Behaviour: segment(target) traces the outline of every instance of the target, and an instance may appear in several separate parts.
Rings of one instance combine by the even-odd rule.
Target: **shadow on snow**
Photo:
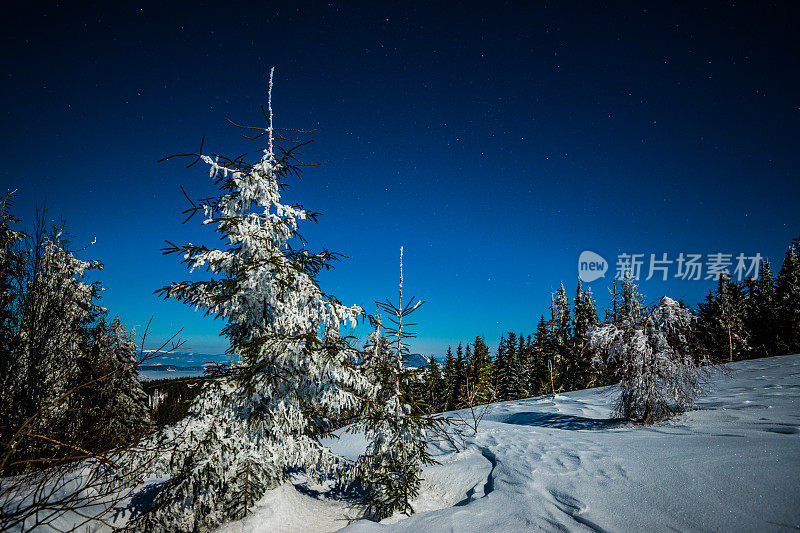
[[[601,430],[612,429],[623,425],[623,421],[619,419],[596,419],[573,415],[532,411],[516,413],[501,421],[507,424],[535,426],[567,430]]]

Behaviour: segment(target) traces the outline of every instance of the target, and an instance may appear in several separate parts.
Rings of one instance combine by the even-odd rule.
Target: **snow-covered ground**
[[[800,529],[800,354],[734,363],[732,376],[717,375],[696,410],[652,427],[631,427],[610,419],[614,391],[607,388],[494,404],[464,452],[456,454],[443,448],[435,452],[441,464],[426,468],[422,491],[415,505],[418,514],[408,518],[396,516],[379,524],[354,518],[358,513],[348,502],[296,489],[290,483],[268,493],[247,519],[224,526],[224,532],[251,532],[332,531],[345,527],[347,532],[386,531],[426,532],[443,531],[663,531],[754,531]],[[358,435],[345,435],[330,444],[337,451],[354,459],[364,444]]]
[[[380,523],[358,520],[359,508],[321,487],[286,484],[267,493],[246,519],[225,525],[219,532],[329,532],[345,528],[345,532],[396,531],[410,532],[573,531],[774,531],[800,528],[800,354],[734,363],[732,376],[716,375],[695,410],[651,427],[628,426],[610,419],[614,388],[595,389],[491,405],[476,435],[467,440],[467,449],[456,454],[445,446],[433,447],[439,464],[425,468],[421,494],[414,505],[417,512],[413,517],[395,516]],[[366,445],[361,435],[345,434],[329,443],[336,452],[354,459]],[[128,499],[105,517],[117,526],[123,526],[137,507]],[[62,530],[83,520],[69,512],[55,521]],[[95,522],[83,530],[104,531],[110,528]]]

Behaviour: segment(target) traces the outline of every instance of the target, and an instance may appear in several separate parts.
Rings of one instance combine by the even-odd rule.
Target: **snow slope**
[[[734,363],[732,376],[717,375],[696,410],[651,427],[633,427],[610,419],[614,388],[602,388],[491,405],[477,435],[467,440],[467,449],[459,453],[433,446],[440,464],[425,468],[420,495],[414,505],[417,512],[413,517],[394,516],[380,523],[358,520],[359,508],[321,486],[288,483],[266,494],[246,519],[224,525],[219,532],[329,532],[344,528],[344,532],[415,532],[614,531],[775,531],[800,529],[800,354]],[[366,445],[361,435],[345,434],[328,444],[340,454],[354,459]],[[132,514],[142,511],[129,499],[105,517],[117,526],[123,526]],[[79,515],[67,512],[53,524],[64,530],[83,521]],[[95,522],[79,529],[86,531],[108,531],[109,527]]]
[[[734,363],[732,376],[715,375],[708,393],[700,400],[696,410],[652,427],[630,427],[610,419],[614,390],[603,388],[492,405],[476,436],[468,441],[468,450],[457,454],[440,448],[436,453],[441,464],[425,469],[425,480],[412,517],[393,517],[379,524],[353,518],[357,512],[349,503],[310,492],[300,493],[289,483],[267,494],[249,519],[227,525],[221,531],[333,531],[347,525],[345,532],[394,531],[420,532],[451,531],[664,531],[754,531],[800,529],[800,354]],[[356,457],[364,442],[358,435],[344,435],[330,445],[347,456]]]

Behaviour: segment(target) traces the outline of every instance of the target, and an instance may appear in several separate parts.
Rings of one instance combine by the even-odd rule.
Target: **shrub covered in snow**
[[[644,318],[620,326],[609,324],[593,328],[588,335],[588,345],[602,362],[615,369],[616,377],[619,381],[620,395],[616,408],[617,414],[627,420],[642,423],[651,423],[691,408],[701,392],[707,373],[705,361],[696,362],[691,350],[695,318],[690,311],[674,300],[665,297]]]

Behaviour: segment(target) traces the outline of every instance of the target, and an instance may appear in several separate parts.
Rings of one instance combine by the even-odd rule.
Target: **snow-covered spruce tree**
[[[157,292],[166,298],[174,298],[225,321],[223,332],[229,342],[228,352],[238,357],[227,375],[217,376],[197,397],[183,421],[164,430],[155,443],[171,449],[163,458],[169,479],[149,511],[135,524],[141,531],[208,531],[226,521],[242,517],[266,491],[286,481],[288,468],[301,468],[313,477],[337,470],[344,462],[319,441],[331,432],[331,420],[343,412],[353,412],[369,385],[354,365],[358,353],[338,331],[345,325],[355,325],[362,312],[358,306],[346,307],[320,289],[316,276],[338,256],[326,250],[315,254],[306,249],[298,228],[303,220],[316,220],[316,215],[300,206],[283,203],[281,196],[289,178],[297,175],[305,166],[297,160],[303,144],[287,139],[272,127],[271,96],[268,127],[249,129],[260,133],[257,138],[268,143],[256,162],[202,154],[192,154],[207,165],[220,194],[197,202],[189,211],[205,213],[204,225],[212,226],[224,241],[218,249],[197,245],[170,246],[164,252],[180,254],[190,270],[204,268],[212,274],[209,280],[173,283]],[[292,144],[281,148],[280,142]]]
[[[641,327],[645,315],[644,310],[644,296],[638,292],[638,288],[630,270],[626,270],[622,275],[620,284],[615,278],[610,292],[611,300],[608,308],[605,313],[606,317],[605,323],[623,329]],[[610,385],[617,382],[619,369],[615,367],[619,361],[615,359],[608,359],[592,355],[592,386]],[[591,348],[585,343],[583,348],[591,350]]]
[[[127,333],[117,314],[109,323],[104,309],[90,332],[91,337],[86,351],[79,360],[79,371],[83,380],[92,385],[78,388],[69,401],[81,415],[78,420],[82,428],[78,433],[92,436],[99,449],[109,449],[139,440],[152,429],[153,423],[147,397],[138,378],[136,344],[131,333]]]
[[[526,371],[527,371],[529,357],[528,348],[524,334],[520,332],[521,333],[517,336],[518,340],[514,358],[511,367],[512,374],[513,398],[517,399],[529,397],[529,392],[527,387],[528,379]]]
[[[424,368],[424,373],[423,377],[424,383],[424,387],[423,402],[426,412],[430,414],[440,412],[442,408],[442,396],[444,392],[444,383],[439,365],[432,356],[428,359],[428,363]]]
[[[616,315],[616,320],[613,324],[623,327],[635,327],[641,324],[646,314],[644,307],[644,295],[638,292],[638,287],[631,271],[627,269],[623,274],[619,288]]]
[[[513,360],[516,350],[516,335],[513,333],[509,333],[509,339],[506,338],[506,334],[502,334],[498,346],[494,362],[495,373],[494,380],[494,387],[496,391],[498,401],[507,401],[513,399],[513,383],[512,372]],[[510,338],[514,335],[514,339]]]
[[[733,281],[727,272],[719,276],[716,290],[707,295],[704,302],[698,303],[698,316],[699,320],[698,329],[700,343],[714,361],[733,361],[742,357],[749,347],[749,335],[745,324],[747,311],[745,295],[741,285]]]
[[[480,336],[476,336],[473,346],[473,356],[469,374],[470,388],[474,388],[473,403],[477,405],[489,403],[494,397],[495,393],[492,384],[492,376],[493,372],[492,361],[489,348],[486,344],[484,338]]]
[[[23,262],[18,246],[19,241],[23,238],[23,234],[11,226],[19,221],[11,213],[14,197],[14,193],[7,193],[0,201],[2,205],[0,212],[0,414],[5,415],[5,410],[14,408],[15,401],[14,397],[18,390],[18,378],[16,364],[13,358],[12,346],[16,333],[17,313],[15,307],[18,284],[21,275]],[[2,416],[1,420],[8,420],[7,416]]]
[[[455,359],[453,355],[451,346],[448,346],[446,353],[442,374],[443,380],[443,397],[442,406],[443,410],[448,411],[456,409],[453,400],[455,397],[453,391],[455,387],[456,375],[456,368]]]
[[[552,358],[552,376],[547,378],[552,380],[551,388],[555,387],[555,391],[564,390],[566,383],[571,336],[571,325],[569,301],[562,283],[557,291],[551,297],[551,319],[550,323],[551,337],[550,335]]]
[[[460,342],[456,350],[456,355],[454,363],[454,379],[449,402],[453,409],[458,409],[464,406],[464,396],[463,396],[466,379],[465,368],[466,370],[466,363],[463,346]]]
[[[786,251],[783,263],[777,279],[776,288],[776,300],[779,316],[778,324],[779,330],[778,349],[780,353],[791,354],[800,352],[800,237],[796,237]]]
[[[620,394],[616,408],[616,414],[624,419],[635,422],[649,424],[677,413],[690,409],[701,392],[707,373],[706,361],[696,362],[691,350],[695,319],[690,311],[677,302],[664,296],[660,303],[636,325],[621,327],[611,324],[595,327],[588,333],[588,344],[595,351],[596,356],[612,362],[619,380]]]
[[[578,390],[590,386],[597,380],[592,371],[592,360],[585,345],[587,332],[592,328],[599,325],[599,321],[593,297],[589,286],[585,290],[579,280],[574,301],[574,314],[572,322],[572,336],[565,381],[569,390]]]
[[[547,322],[541,314],[537,324],[537,328],[533,338],[531,362],[531,368],[529,374],[529,389],[533,395],[540,395],[545,394],[549,389],[549,374],[548,363],[552,358],[549,348],[551,346],[550,337],[550,333]]]
[[[745,327],[748,333],[750,349],[748,356],[754,358],[778,355],[778,345],[779,317],[776,301],[776,284],[769,261],[764,260],[761,264],[757,278],[749,278],[745,282],[747,292],[745,302]]]
[[[80,433],[79,426],[85,412],[82,404],[74,405],[75,399],[70,391],[89,380],[80,371],[80,361],[84,358],[91,324],[100,309],[95,303],[99,290],[99,283],[85,283],[85,272],[103,267],[98,261],[79,261],[71,251],[63,230],[45,230],[45,213],[41,213],[33,236],[25,236],[19,250],[20,264],[14,282],[13,306],[14,320],[3,365],[9,373],[5,378],[4,402],[3,407],[2,442],[5,448],[1,467],[10,472],[35,469],[72,455],[75,451],[62,442],[80,447],[92,441],[92,434]]]
[[[415,335],[407,329],[414,324],[405,321],[424,302],[411,299],[405,303],[403,298],[402,247],[401,249],[399,297],[397,303],[388,300],[378,303],[379,309],[385,313],[391,324],[385,331],[390,342],[386,354],[380,350],[384,336],[380,320],[375,322],[375,331],[372,336],[372,352],[369,356],[377,359],[382,368],[380,385],[374,398],[367,402],[362,414],[363,420],[358,427],[363,429],[368,440],[366,451],[357,461],[356,472],[359,483],[365,491],[363,502],[366,507],[366,517],[378,521],[399,512],[410,515],[414,512],[411,501],[418,495],[423,465],[436,463],[428,452],[429,431],[435,426],[435,419],[423,411],[423,407],[410,392],[412,381],[416,379],[416,371],[406,365],[409,349],[407,340]]]

